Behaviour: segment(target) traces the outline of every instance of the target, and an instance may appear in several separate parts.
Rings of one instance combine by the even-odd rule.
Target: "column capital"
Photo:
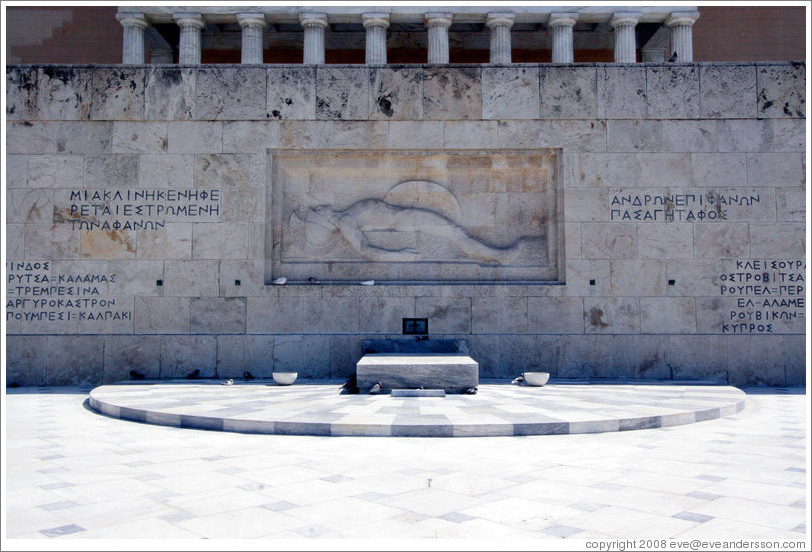
[[[149,22],[144,14],[140,13],[117,13],[116,18],[121,24],[123,26],[130,26],[139,27],[145,29],[149,26]]]
[[[572,27],[576,24],[579,14],[572,12],[567,12],[565,13],[551,13],[548,23],[548,27],[565,26]]]
[[[362,21],[364,28],[375,27],[381,27],[388,28],[390,24],[389,18],[389,14],[385,13],[363,13],[362,16]]]
[[[173,19],[180,27],[191,27],[201,29],[206,26],[202,15],[199,13],[177,13],[173,15]]]
[[[241,27],[249,27],[253,26],[257,27],[264,28],[266,24],[264,14],[260,13],[237,13],[236,16],[237,21]]]
[[[636,25],[642,16],[642,12],[615,12],[609,22],[611,27],[616,28],[623,25]]]
[[[682,26],[691,26],[701,17],[699,12],[693,11],[695,12],[672,12],[664,22],[665,27]]]
[[[430,12],[425,14],[425,25],[428,27],[443,27],[447,28],[451,26],[453,17],[453,14],[448,12]]]
[[[299,16],[300,24],[304,27],[318,27],[325,28],[329,26],[328,17],[326,13],[307,12],[305,13],[300,13]]]
[[[490,28],[498,26],[504,26],[509,28],[513,26],[516,17],[515,13],[506,12],[487,13],[486,26]]]

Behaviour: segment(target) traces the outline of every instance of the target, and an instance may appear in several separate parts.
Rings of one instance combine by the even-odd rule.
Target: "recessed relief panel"
[[[267,281],[284,276],[291,282],[347,283],[373,280],[377,283],[454,283],[547,282],[558,280],[558,254],[557,203],[558,159],[556,150],[466,151],[276,151],[270,153]]]

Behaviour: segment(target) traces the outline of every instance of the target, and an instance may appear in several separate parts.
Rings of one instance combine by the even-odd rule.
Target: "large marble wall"
[[[805,65],[786,63],[638,64],[387,66],[7,66],[6,382],[21,385],[57,385],[128,380],[131,370],[149,377],[179,377],[198,369],[203,377],[268,376],[272,370],[299,370],[301,377],[340,378],[352,373],[364,338],[400,335],[403,317],[427,317],[432,336],[465,338],[484,378],[508,378],[533,367],[560,377],[702,378],[738,384],[797,385],[805,384]],[[290,222],[274,220],[274,196],[280,185],[271,166],[281,152],[315,152],[384,157],[407,151],[460,154],[464,150],[526,153],[553,167],[524,206],[554,234],[535,282],[444,282],[441,270],[426,282],[326,283],[274,285],[274,234]],[[404,175],[430,194],[445,185],[462,206],[475,197],[462,178],[449,184]],[[313,201],[349,197],[356,192],[351,177],[324,184]],[[465,209],[467,230],[494,213],[481,205]],[[517,225],[516,219],[496,216],[486,231]],[[306,195],[307,185],[294,178],[286,183]],[[309,172],[310,183],[323,180],[318,170]],[[372,188],[363,197],[386,198]]]

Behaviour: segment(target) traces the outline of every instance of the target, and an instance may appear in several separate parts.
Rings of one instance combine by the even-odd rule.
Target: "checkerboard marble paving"
[[[3,491],[7,517],[4,535],[12,545],[19,539],[83,540],[112,539],[315,539],[347,543],[350,539],[377,539],[385,543],[402,539],[476,539],[478,544],[510,549],[510,543],[601,538],[746,538],[807,540],[808,399],[801,390],[746,389],[746,409],[704,422],[633,431],[564,435],[472,437],[467,439],[342,437],[245,434],[133,423],[98,415],[85,405],[90,388],[24,389],[8,390],[4,398],[6,480]],[[386,397],[358,397],[369,406]],[[283,390],[292,399],[297,389]]]
[[[102,386],[90,392],[90,405],[106,415],[130,420],[178,427],[272,434],[444,437],[539,435],[633,430],[675,425],[713,419],[736,412],[745,406],[744,394],[737,388],[711,385],[562,383],[538,387],[525,387],[493,382],[480,385],[478,395],[450,394],[444,397],[394,397],[386,393],[378,395],[350,395],[340,393],[338,382],[284,386],[261,380],[223,386],[212,380],[192,382],[182,380],[170,382],[144,382]]]

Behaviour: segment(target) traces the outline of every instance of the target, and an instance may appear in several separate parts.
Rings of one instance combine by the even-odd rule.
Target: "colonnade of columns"
[[[552,37],[552,63],[570,63],[574,62],[573,29],[579,18],[578,12],[550,13],[547,25]],[[306,12],[300,14],[299,20],[304,32],[303,64],[325,64],[325,30],[329,25],[327,13]],[[692,39],[692,26],[699,17],[699,12],[672,12],[663,24],[670,30],[670,56],[676,55],[675,62],[693,62]],[[199,64],[201,60],[201,31],[206,25],[201,13],[176,13],[173,18],[180,28],[179,64]],[[145,30],[150,26],[145,14],[133,13],[120,13],[116,16],[124,28],[122,62],[126,64],[141,64],[145,62],[144,45]],[[490,30],[490,64],[511,64],[511,31],[516,15],[510,12],[487,13],[486,25]],[[242,30],[241,62],[245,64],[258,64],[263,62],[263,31],[267,23],[263,13],[237,13],[236,18]],[[428,33],[428,49],[427,60],[429,64],[449,64],[449,49],[448,30],[453,20],[453,13],[430,12],[425,14],[425,23]],[[619,12],[614,14],[609,22],[615,33],[615,50],[614,61],[618,63],[636,63],[635,27],[643,14],[639,12]],[[366,63],[372,65],[387,64],[386,35],[389,24],[389,13],[364,13],[361,18],[366,31]]]

